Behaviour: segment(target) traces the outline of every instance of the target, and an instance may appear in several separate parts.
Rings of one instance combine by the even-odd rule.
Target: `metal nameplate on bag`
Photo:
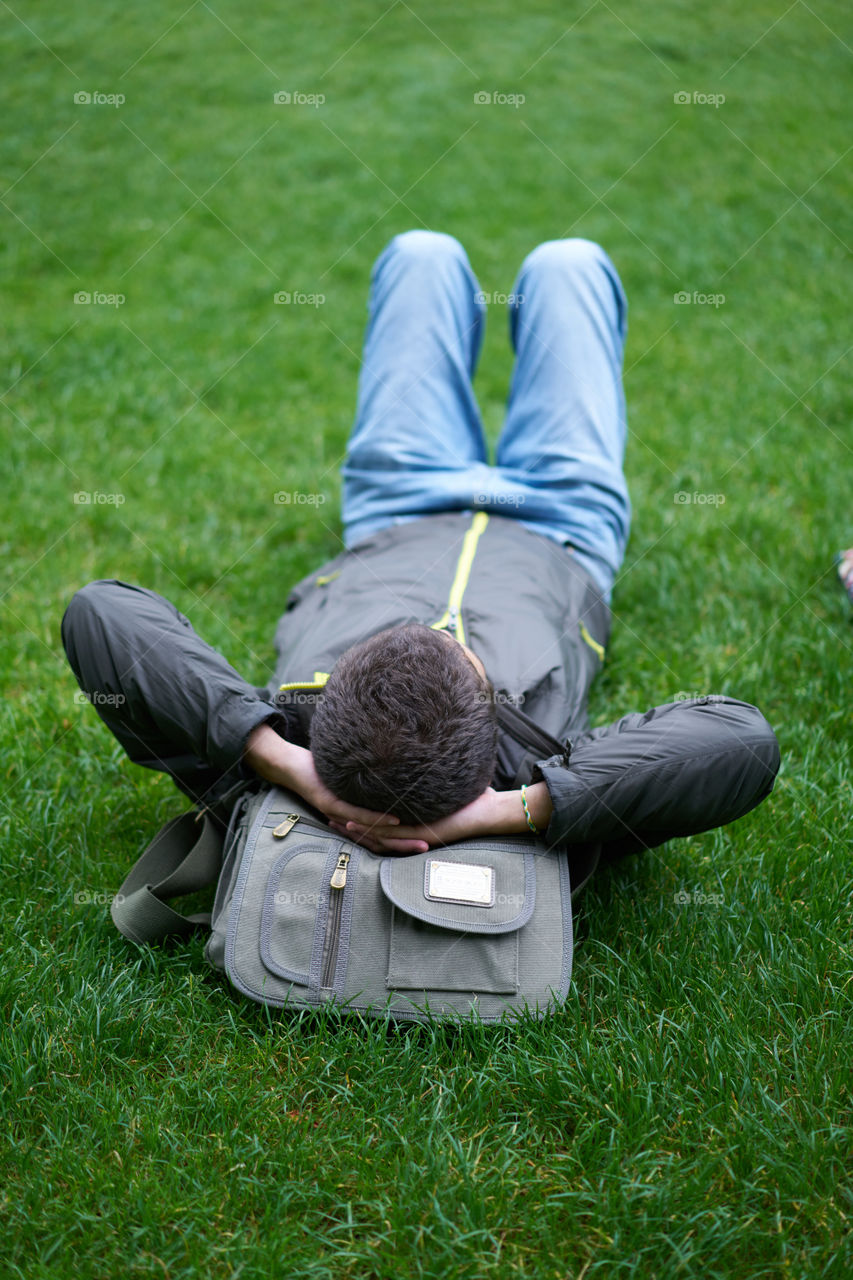
[[[430,859],[426,864],[424,894],[426,899],[489,907],[493,906],[495,901],[495,874],[492,866],[456,863]]]

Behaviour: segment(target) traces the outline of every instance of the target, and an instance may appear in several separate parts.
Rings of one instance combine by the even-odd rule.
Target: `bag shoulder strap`
[[[497,704],[497,718],[499,726],[520,745],[536,753],[542,759],[556,754],[564,756],[567,762],[571,748],[570,742],[562,743],[536,723],[516,706],[502,701]]]
[[[221,827],[208,812],[194,810],[182,814],[166,823],[133,866],[110,907],[113,922],[123,935],[136,943],[153,942],[171,936],[187,937],[196,929],[210,926],[210,913],[206,912],[185,916],[170,907],[166,900],[208,887],[216,882],[221,868],[224,838]]]

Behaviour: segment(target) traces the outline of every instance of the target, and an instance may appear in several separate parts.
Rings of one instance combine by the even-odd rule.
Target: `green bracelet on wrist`
[[[527,824],[531,832],[535,834],[540,834],[539,828],[534,824],[529,811],[526,794],[527,787],[525,783],[521,785],[521,800]]]

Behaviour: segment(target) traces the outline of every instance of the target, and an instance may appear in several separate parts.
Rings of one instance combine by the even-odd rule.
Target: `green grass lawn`
[[[554,3],[465,6],[364,0],[345,6],[87,3],[64,7],[3,5],[0,418],[5,463],[2,615],[3,1043],[2,1274],[14,1277],[549,1277],[847,1277],[852,1269],[850,626],[831,556],[852,542],[849,320],[851,21],[843,3]],[[779,734],[784,764],[772,798],[735,826],[667,846],[601,875],[580,905],[572,993],[559,1016],[510,1028],[387,1027],[332,1015],[272,1015],[239,997],[204,964],[200,942],[140,953],[114,933],[105,903],[154,829],[185,806],[168,781],[129,764],[78,692],[61,650],[58,621],[73,590],[95,576],[129,578],[164,592],[253,683],[269,678],[272,634],[290,584],[339,549],[337,469],[352,416],[370,264],[389,237],[413,225],[448,230],[463,240],[485,291],[508,292],[522,256],[540,240],[575,234],[601,241],[616,262],[631,302],[626,374],[634,531],[614,599],[614,640],[590,707],[595,724],[691,692],[720,692],[758,703]],[[499,428],[510,370],[505,317],[493,306],[477,386],[491,439]],[[281,488],[323,494],[322,506],[275,506]],[[324,295],[321,305],[275,305],[275,292]],[[475,103],[475,93],[524,95],[524,103]],[[123,296],[123,303],[74,303],[78,293]],[[79,94],[124,95],[124,103],[74,102]]]

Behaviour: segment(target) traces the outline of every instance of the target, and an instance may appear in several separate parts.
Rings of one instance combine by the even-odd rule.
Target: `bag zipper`
[[[324,937],[321,966],[321,989],[329,989],[333,986],[339,948],[341,922],[343,910],[344,892],[347,882],[347,869],[352,854],[343,849],[338,856],[337,862],[329,883],[330,888],[328,913]],[[298,813],[291,812],[272,830],[275,838],[284,839],[292,830],[297,823],[302,823],[326,834],[329,830],[319,823]]]
[[[277,838],[284,838],[292,829],[298,823],[306,824],[328,836],[331,835],[330,828],[303,814],[297,813],[289,813],[273,830],[273,836]]]
[[[347,867],[351,855],[343,850],[339,855],[336,866],[330,881],[329,906],[323,948],[323,955],[320,984],[322,989],[329,989],[333,987],[338,955],[340,936],[340,927],[343,909],[344,891],[347,880]]]

